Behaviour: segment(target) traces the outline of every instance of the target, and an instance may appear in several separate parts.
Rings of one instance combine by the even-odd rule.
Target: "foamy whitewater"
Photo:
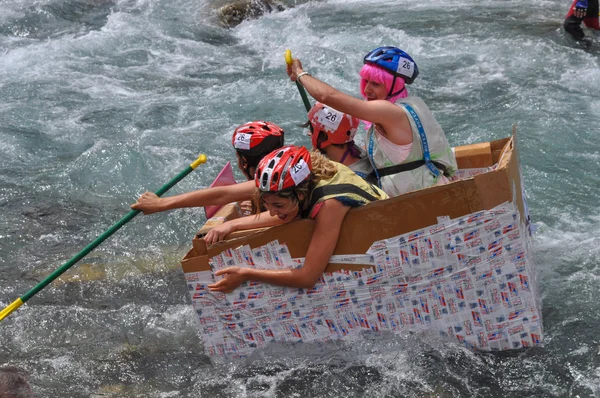
[[[288,144],[311,144],[299,124],[307,119],[299,94],[285,73],[283,53],[288,48],[303,61],[306,70],[329,84],[358,97],[358,73],[364,54],[379,45],[397,45],[417,61],[421,75],[408,90],[426,101],[454,146],[506,137],[516,123],[519,149],[532,220],[538,225],[533,249],[541,281],[545,347],[509,353],[476,353],[425,334],[393,336],[362,336],[351,342],[326,345],[273,345],[243,361],[220,361],[205,356],[179,261],[191,246],[191,237],[205,220],[202,210],[189,209],[135,218],[106,242],[0,324],[0,364],[20,365],[29,371],[36,397],[519,397],[600,396],[600,218],[597,211],[600,181],[600,44],[585,50],[566,37],[561,25],[570,2],[442,0],[414,1],[354,0],[300,2],[293,8],[246,22],[228,31],[218,26],[214,3],[201,0],[2,0],[0,18],[0,305],[4,308],[52,272],[129,211],[129,206],[143,191],[158,189],[203,152],[210,159],[170,191],[172,195],[207,186],[233,154],[229,139],[237,124],[263,118],[283,126]]]

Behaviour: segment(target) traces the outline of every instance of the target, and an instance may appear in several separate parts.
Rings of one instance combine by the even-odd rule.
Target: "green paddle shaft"
[[[309,112],[311,108],[311,106],[304,88],[298,80],[295,81],[296,85],[300,94],[305,107],[307,112]],[[311,127],[312,129],[312,124]]]
[[[297,78],[295,82],[302,99],[302,100],[307,112],[309,112],[311,108],[311,106],[304,88]],[[293,61],[291,51],[290,49],[286,50],[284,55],[285,59],[287,65],[291,65]],[[312,129],[312,124],[309,124],[312,133],[313,127]]]
[[[82,250],[30,290],[10,305],[0,312],[0,320],[2,320],[21,305],[35,295],[79,261],[137,215],[141,211],[137,210],[132,210]],[[206,162],[206,155],[200,155],[197,160],[190,165],[157,191],[155,193],[157,196],[161,196],[185,177],[199,165]]]

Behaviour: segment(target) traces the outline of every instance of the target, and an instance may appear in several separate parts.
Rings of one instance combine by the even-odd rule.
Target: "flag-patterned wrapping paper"
[[[229,294],[209,292],[207,285],[214,282],[213,271],[231,266],[267,269],[302,267],[304,259],[292,259],[286,246],[276,241],[255,249],[245,246],[225,251],[210,259],[211,271],[186,273],[186,278],[207,355],[242,357],[271,342],[323,342],[342,339],[364,332],[404,333],[408,331],[429,330],[459,342],[469,348],[490,351],[517,349],[542,344],[542,334],[539,295],[531,252],[531,238],[528,227],[520,224],[519,212],[514,204],[506,203],[491,210],[478,212],[455,219],[439,218],[436,225],[373,243],[367,254],[333,256],[331,263],[373,264],[373,269],[326,273],[312,289],[285,288],[255,281],[247,282]]]

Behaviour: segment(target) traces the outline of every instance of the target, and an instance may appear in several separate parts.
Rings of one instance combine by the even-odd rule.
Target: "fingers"
[[[134,204],[135,206],[142,205],[144,204],[141,202],[146,202],[146,201],[158,198],[159,197],[155,194],[147,191],[141,195],[140,196]]]
[[[210,285],[208,285],[209,290],[213,291],[226,292],[226,288],[224,280],[222,280],[218,282]]]
[[[211,284],[208,285],[209,288],[214,289],[222,287],[222,286],[225,282],[225,279],[223,279],[215,283]]]
[[[131,209],[132,208],[136,209],[135,208],[139,207],[139,203],[142,198],[144,198],[144,195],[145,195],[149,192],[145,192],[144,194],[140,195],[140,196],[136,201],[135,203],[131,205]]]
[[[225,240],[226,236],[232,231],[225,225],[221,225],[223,226],[216,227],[210,230],[203,239],[207,242],[207,243],[212,244]]]
[[[302,70],[302,65],[301,61],[297,58],[293,58],[292,63],[288,65],[287,64],[286,71],[288,75],[292,81],[296,81],[297,75],[299,70]]]
[[[287,69],[286,70],[287,74],[291,81],[295,81],[296,79],[296,75],[293,71],[291,65],[288,65]]]
[[[208,286],[209,290],[213,291],[218,292],[228,293],[234,290],[234,286],[233,288],[229,286],[228,286],[226,278],[216,283],[209,285]]]
[[[209,245],[214,243],[214,230],[210,230],[203,238],[204,241]]]
[[[138,201],[137,201],[131,205],[130,204],[130,208],[135,210],[139,210],[145,213],[143,209],[142,208],[143,204]]]
[[[223,240],[227,233],[223,233],[217,229],[213,228],[205,235],[203,239],[206,243],[211,245],[218,242]]]
[[[147,191],[141,195],[139,199],[155,199],[159,197],[155,194],[155,193]]]

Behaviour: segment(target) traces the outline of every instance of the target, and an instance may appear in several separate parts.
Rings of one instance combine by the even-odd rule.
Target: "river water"
[[[128,205],[145,190],[156,190],[203,152],[210,159],[170,191],[179,193],[206,186],[226,161],[234,159],[229,139],[235,126],[254,119],[272,120],[285,128],[287,143],[310,145],[299,124],[306,119],[301,99],[284,72],[283,51],[289,47],[312,74],[342,90],[358,95],[358,71],[365,53],[379,45],[398,45],[414,57],[422,73],[409,91],[425,99],[454,146],[508,136],[515,123],[532,219],[537,225],[534,253],[540,274],[546,346],[514,353],[480,354],[418,334],[383,339],[369,335],[351,343],[320,347],[280,345],[259,351],[246,361],[214,360],[204,355],[179,261],[191,245],[191,237],[205,220],[202,210],[189,209],[138,217],[0,324],[0,363],[26,367],[37,397],[577,397],[600,397],[600,218],[597,214],[600,179],[600,45],[584,50],[566,37],[561,27],[568,1],[430,0],[426,1],[338,0],[311,2],[228,29],[218,26],[214,3],[196,0],[2,0],[0,16],[0,302],[3,309],[89,243],[128,211]]]

